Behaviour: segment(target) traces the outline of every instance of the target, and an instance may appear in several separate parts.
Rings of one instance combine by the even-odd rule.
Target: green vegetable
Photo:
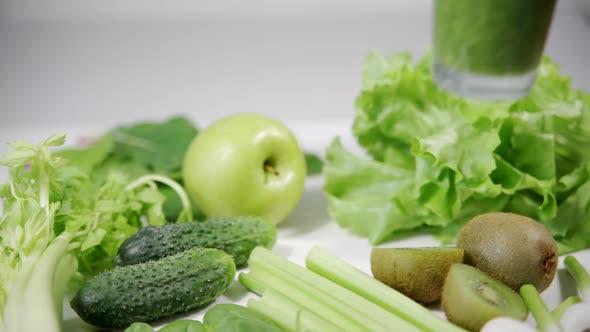
[[[258,301],[251,298],[248,302],[248,308],[259,313],[272,320],[283,329],[287,331],[306,331],[329,332],[341,332],[340,328],[322,317],[304,308],[292,301],[288,298],[270,289],[264,291],[262,298]]]
[[[520,293],[537,323],[540,332],[581,331],[590,328],[590,320],[588,317],[590,306],[587,302],[590,289],[590,277],[588,273],[574,256],[568,255],[564,260],[567,271],[571,274],[582,297],[570,296],[556,307],[551,313],[536,288],[532,285],[528,284],[524,285],[520,288]]]
[[[177,193],[172,189],[168,187],[164,186],[159,186],[158,189],[165,199],[164,203],[162,207],[165,218],[169,221],[174,221],[179,219],[179,217],[183,210],[182,202],[179,197]],[[208,218],[205,215],[195,203],[191,199],[190,204],[193,215],[193,220],[204,220]]]
[[[141,217],[149,224],[159,224],[164,222],[160,207],[162,200],[155,186],[153,177],[141,178],[132,183],[124,176],[113,174],[106,179],[104,184],[97,188],[93,186],[87,174],[79,168],[71,166],[62,158],[52,155],[51,149],[65,143],[65,134],[57,134],[38,144],[23,142],[13,142],[8,144],[15,149],[3,156],[0,163],[9,167],[9,179],[0,189],[0,197],[3,201],[3,214],[0,218],[0,330],[13,332],[46,331],[60,331],[63,295],[66,289],[75,290],[84,279],[97,273],[112,265],[112,259],[123,240],[141,228]],[[168,183],[168,178],[158,177]]]
[[[123,158],[127,158],[138,164],[145,165],[152,172],[167,175],[174,179],[179,180],[181,176],[181,168],[185,153],[192,140],[198,132],[194,125],[187,119],[183,117],[175,117],[160,123],[153,123],[149,122],[136,124],[128,127],[122,127],[114,129],[110,133],[115,143],[113,150],[114,154]]]
[[[577,296],[570,296],[564,300],[554,309],[551,312],[553,319],[557,321],[561,320],[563,313],[573,305],[581,302],[581,299]]]
[[[75,165],[87,174],[92,171],[105,160],[114,147],[114,141],[110,135],[105,135],[105,136],[87,148],[83,149],[69,148],[71,149],[63,149],[54,153],[55,156],[63,158],[70,161],[71,164]]]
[[[583,301],[590,302],[590,274],[574,256],[569,255],[564,258],[564,264],[568,272],[572,277],[574,279],[580,294],[580,297]]]
[[[253,305],[263,312],[286,305],[280,300],[281,296],[293,302],[290,312],[284,313],[281,326],[288,328],[293,326],[293,311],[300,307],[315,314],[344,331],[387,331],[393,329],[408,331],[434,330],[439,331],[463,331],[450,323],[438,317],[428,310],[410,299],[400,294],[398,311],[404,311],[403,315],[398,312],[394,313],[374,299],[368,299],[339,283],[292,263],[264,248],[256,248],[252,253],[248,262],[250,269],[250,273],[240,273],[239,278],[241,283],[254,292],[262,296],[261,302]],[[362,279],[360,283],[364,287],[376,287],[371,284],[382,285],[385,290],[377,289],[378,294],[377,299],[391,297],[390,292],[396,292],[367,275],[363,274],[368,280]],[[348,279],[356,277],[348,271],[339,270],[341,278]],[[270,296],[273,292],[279,294],[278,298]],[[333,267],[330,259],[326,264]]]
[[[166,325],[158,331],[163,332],[207,332],[206,328],[201,322],[193,320],[185,319],[181,319],[172,322]],[[223,330],[218,330],[220,332]]]
[[[226,332],[279,332],[284,331],[276,325],[268,318],[251,309],[239,305],[226,303],[228,304],[219,304],[214,306],[207,310],[203,320],[204,324],[213,331]]]
[[[463,331],[462,329],[447,321],[442,319],[426,308],[395,290],[378,281],[367,274],[352,266],[319,247],[313,247],[308,253],[306,259],[306,265],[308,269],[341,286],[351,291],[376,304],[419,328],[423,331]]]
[[[226,291],[233,281],[236,269],[235,265],[231,257],[222,251],[209,248],[194,248],[157,260],[108,270],[91,279],[82,287],[71,301],[71,306],[80,317],[88,323],[102,328],[125,327],[137,321],[148,322],[201,307],[209,303]]]
[[[181,171],[184,154],[193,138],[198,134],[198,130],[189,119],[182,117],[174,117],[161,122],[143,122],[128,126],[121,126],[108,131],[93,144],[85,148],[72,148],[60,150],[55,154],[70,161],[71,165],[78,167],[88,174],[95,188],[102,186],[108,177],[115,173],[124,175],[130,178],[137,178],[144,175],[153,174],[159,174],[174,179],[182,186]],[[175,221],[179,219],[184,207],[176,193],[166,186],[159,186],[159,190],[165,199],[162,208],[167,221]],[[191,202],[193,213],[193,218],[198,220],[206,218],[202,212]]]
[[[125,332],[154,332],[154,330],[149,324],[141,322],[137,322],[135,323],[134,323],[130,326],[123,331]]]
[[[356,156],[345,150],[336,137],[326,152],[326,163],[323,169],[325,180],[324,190],[328,198],[330,214],[339,224],[357,234],[368,237],[371,243],[378,244],[398,237],[427,232],[435,235],[445,243],[452,242],[461,226],[470,218],[483,212],[506,211],[526,215],[543,223],[558,242],[561,254],[590,246],[590,215],[585,212],[590,208],[590,112],[590,95],[572,88],[569,79],[560,75],[558,66],[546,58],[542,61],[534,87],[527,97],[514,102],[487,102],[459,98],[438,89],[432,79],[430,56],[414,64],[407,53],[386,57],[372,52],[364,63],[362,91],[356,100],[357,112],[354,119],[353,133],[370,158]]]
[[[257,246],[271,248],[276,240],[276,227],[262,218],[245,216],[232,218],[212,218],[201,222],[170,224],[146,227],[131,236],[120,246],[116,258],[116,265],[123,266],[156,259],[180,252],[189,248],[200,247],[216,248],[222,250],[231,255],[234,259],[236,266],[240,267],[246,264],[251,251]]]
[[[322,173],[323,163],[322,159],[318,156],[314,154],[310,153],[305,153],[306,171],[307,176],[320,174]]]
[[[193,320],[184,319],[180,319],[167,324],[157,331],[164,332],[207,332],[207,330],[201,322]],[[148,324],[141,322],[136,322],[124,330],[124,332],[154,332],[154,329]]]
[[[522,297],[538,325],[538,330],[541,332],[558,332],[562,330],[558,320],[551,314],[539,293],[536,287],[531,284],[525,284],[520,289],[520,293]]]

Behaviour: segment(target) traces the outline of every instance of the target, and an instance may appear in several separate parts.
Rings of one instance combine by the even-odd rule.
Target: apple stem
[[[279,173],[276,168],[271,165],[272,164],[265,163],[264,165],[264,169],[265,171],[274,175],[277,176],[279,175]]]

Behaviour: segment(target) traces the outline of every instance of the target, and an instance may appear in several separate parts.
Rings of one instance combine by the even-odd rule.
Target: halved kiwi
[[[525,320],[528,315],[528,308],[522,298],[510,288],[477,268],[465,264],[459,263],[451,266],[444,283],[441,299],[443,309],[448,320],[471,331],[479,331],[486,322],[497,317],[510,317],[520,320]]]
[[[465,250],[465,263],[472,265],[494,277],[518,292],[521,286],[525,284],[532,284],[541,292],[550,285],[556,273],[558,261],[558,251],[556,242],[544,225],[528,217],[512,213],[494,212],[479,215],[471,219],[460,231],[457,238],[457,246]]]
[[[371,253],[371,267],[374,278],[406,295],[416,301],[426,304],[438,301],[440,298],[445,278],[451,264],[463,262],[464,250],[456,247],[423,247],[421,248],[374,248]]]

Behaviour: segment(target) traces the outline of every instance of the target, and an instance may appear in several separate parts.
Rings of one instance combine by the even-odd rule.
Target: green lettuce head
[[[344,149],[337,137],[328,148],[323,172],[325,179],[324,190],[329,202],[329,211],[334,220],[354,233],[368,238],[372,244],[379,244],[408,234],[431,233],[445,243],[452,243],[460,227],[472,216],[488,211],[509,211],[529,216],[543,223],[558,241],[561,253],[590,247],[590,95],[572,88],[570,78],[560,75],[558,66],[547,57],[543,59],[534,87],[527,97],[513,102],[487,102],[458,97],[438,89],[433,80],[429,55],[415,64],[407,53],[387,56],[372,52],[367,58],[363,68],[362,90],[357,99],[353,133],[369,158],[354,155]]]

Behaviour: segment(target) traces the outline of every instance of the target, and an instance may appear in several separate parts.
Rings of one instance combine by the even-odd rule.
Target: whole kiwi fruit
[[[544,225],[531,218],[518,214],[502,212],[493,212],[474,216],[460,231],[457,238],[457,246],[465,250],[465,263],[472,265],[483,271],[518,292],[521,286],[525,284],[532,284],[541,292],[547,288],[553,280],[557,269],[558,261],[558,251],[556,242]]]

